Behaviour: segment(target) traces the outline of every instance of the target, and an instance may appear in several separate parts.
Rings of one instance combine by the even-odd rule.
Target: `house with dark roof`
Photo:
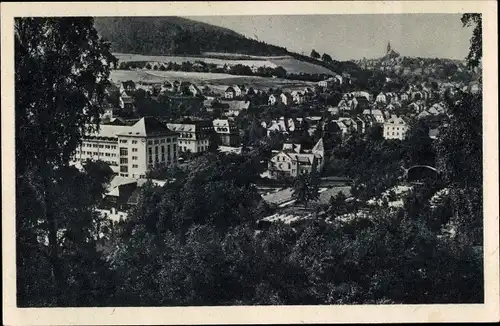
[[[286,142],[283,146],[282,150],[273,156],[268,163],[269,175],[274,178],[281,176],[287,176],[296,177],[302,174],[309,174],[313,172],[321,172],[323,168],[325,159],[325,151],[323,141],[321,138],[310,151],[303,149],[301,144],[297,144],[292,142]]]
[[[116,222],[121,222],[127,220],[128,216],[128,212],[130,209],[138,204],[141,187],[148,181],[145,179],[137,179],[119,176],[115,176],[107,186],[106,191],[102,200],[97,207],[97,211],[101,213],[104,217]],[[160,180],[151,180],[156,186],[162,186],[167,182]]]
[[[227,88],[224,93],[224,97],[227,99],[232,99],[236,97],[235,93],[236,95],[235,89],[231,86],[227,87]]]
[[[132,92],[136,90],[136,85],[134,81],[130,80],[126,81],[124,81],[120,83],[120,93],[127,92]]]

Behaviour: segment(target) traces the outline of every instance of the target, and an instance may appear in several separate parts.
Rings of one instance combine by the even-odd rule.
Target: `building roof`
[[[220,103],[223,104],[227,105],[229,110],[239,111],[243,110],[247,110],[250,106],[251,101],[227,101],[221,100]]]
[[[324,152],[324,145],[323,138],[320,138],[313,148],[312,151],[315,152]]]
[[[195,132],[196,130],[196,124],[192,124],[174,123],[167,123],[167,127],[171,130],[177,132]]]
[[[405,120],[401,117],[395,116],[397,115],[393,115],[387,120],[386,120],[385,124],[393,124],[404,125],[406,124]]]
[[[127,80],[129,81],[125,81],[121,82],[121,85],[125,88],[135,88],[136,85],[135,84],[132,80]]]
[[[125,136],[137,136],[148,137],[163,136],[176,135],[177,133],[171,130],[163,123],[157,119],[153,117],[148,116],[142,118],[133,125],[129,127],[125,130],[120,132],[118,135]]]
[[[439,131],[436,127],[436,129],[430,129],[428,134],[430,139],[436,139],[439,133]]]
[[[230,127],[230,123],[228,119],[214,119],[213,122],[213,126],[216,127],[225,127],[229,128]]]

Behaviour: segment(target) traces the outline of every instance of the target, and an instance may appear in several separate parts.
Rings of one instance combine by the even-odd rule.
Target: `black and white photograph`
[[[184,10],[148,14],[136,13],[81,15],[17,15],[11,18],[12,118],[5,122],[2,102],[2,126],[9,123],[13,134],[10,183],[13,215],[2,213],[14,226],[11,300],[16,308],[203,307],[312,307],[436,305],[486,305],[488,283],[498,292],[498,279],[486,282],[487,267],[498,272],[498,253],[485,255],[485,231],[494,231],[498,242],[498,147],[485,151],[486,145],[498,144],[497,104],[486,106],[484,98],[497,98],[497,88],[485,87],[486,47],[484,10],[496,9],[496,4],[488,1],[477,11],[343,13],[334,9],[303,14],[257,13],[259,2],[248,3],[254,15],[237,10],[232,15]],[[489,196],[491,210],[485,210],[486,183],[497,187],[496,198]],[[494,163],[486,171],[487,152]]]

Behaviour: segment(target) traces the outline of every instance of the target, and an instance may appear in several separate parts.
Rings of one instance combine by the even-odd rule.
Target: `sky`
[[[312,48],[321,54],[326,53],[331,55],[334,60],[345,60],[380,57],[384,55],[389,41],[394,50],[405,56],[435,58],[464,59],[468,53],[469,41],[472,34],[472,28],[463,28],[460,19],[462,14],[368,14],[358,15],[337,15],[255,16],[191,16],[187,18],[231,29],[248,37],[271,44],[285,47],[290,51],[310,55]]]

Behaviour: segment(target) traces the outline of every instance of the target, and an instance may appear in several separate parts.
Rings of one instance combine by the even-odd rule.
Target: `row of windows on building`
[[[194,142],[192,141],[187,141],[179,140],[179,144],[190,144]],[[198,140],[198,143],[203,144],[208,144],[209,142],[209,140],[207,139],[203,140]]]
[[[198,151],[207,151],[209,147],[210,146],[198,146]],[[179,146],[180,150],[185,152],[186,151],[190,150],[191,149],[186,146]]]
[[[110,149],[115,149],[118,147],[115,145],[108,145],[87,143],[83,143],[82,146],[83,147],[101,148]]]
[[[286,161],[288,159],[286,157],[282,157],[282,161]],[[280,156],[277,156],[276,160],[279,161],[280,161]]]
[[[127,173],[119,173],[119,176],[124,177],[129,177],[129,174]],[[145,178],[145,175],[141,174],[140,175],[132,174],[132,177],[136,178],[134,177],[138,176],[140,178]]]
[[[128,158],[122,158],[124,157],[120,158],[120,164],[128,164]],[[136,156],[132,156],[132,160],[136,161],[137,159],[138,161],[138,157]]]
[[[173,139],[169,138],[166,139],[148,140],[148,145],[158,144],[163,143],[169,143],[173,142]],[[118,142],[120,142],[120,144],[128,144],[128,140],[122,139]],[[138,144],[138,141],[136,140],[132,140],[131,143],[134,144]],[[116,149],[116,146],[115,147]]]
[[[76,154],[79,155],[88,155],[92,156],[93,155],[98,156],[100,154],[107,157],[116,157],[117,155],[113,153],[101,153],[97,152],[85,151],[76,150]]]

